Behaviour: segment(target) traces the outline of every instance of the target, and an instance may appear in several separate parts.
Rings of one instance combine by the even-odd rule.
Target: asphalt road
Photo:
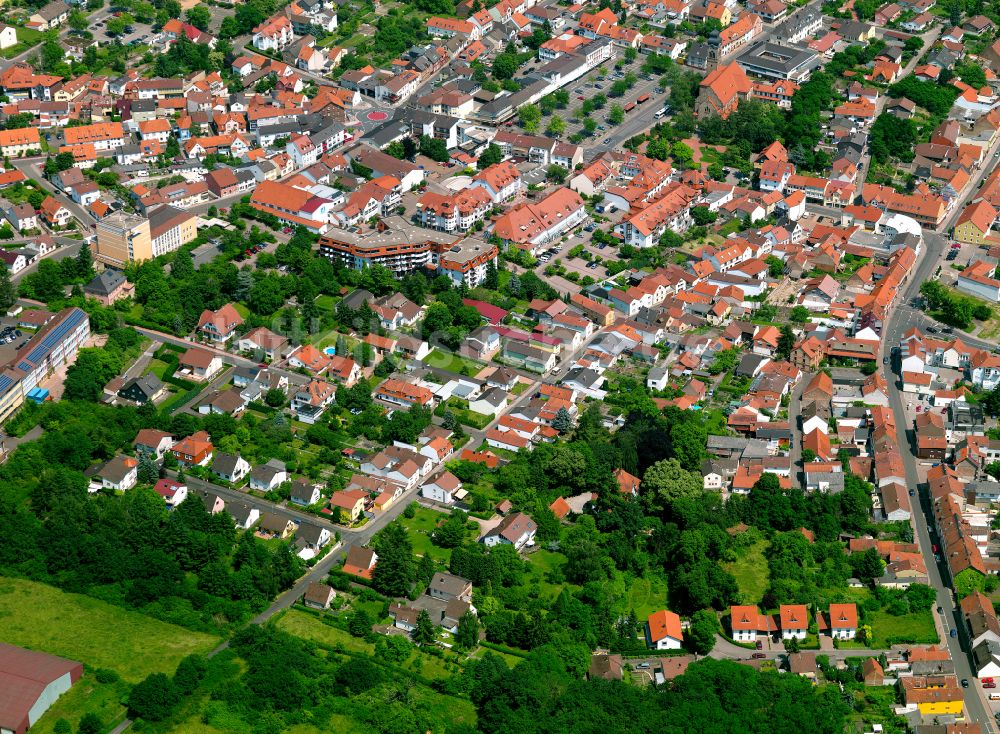
[[[972,685],[964,690],[965,706],[968,718],[981,724],[986,732],[996,731],[992,715],[977,686],[969,658],[962,647],[963,641],[967,643],[964,625],[957,612],[946,566],[935,563],[929,523],[932,513],[927,487],[920,483],[911,428],[904,406],[904,399],[898,382],[887,375],[890,405],[896,417],[899,445],[909,447],[910,451],[902,451],[908,487],[918,488],[919,501],[913,508],[913,522],[916,540],[927,562],[928,578],[936,593],[936,605],[943,608],[942,621],[944,629],[959,628],[959,637],[944,637],[959,679],[969,679]],[[985,166],[972,182],[966,195],[956,206],[936,232],[925,230],[923,249],[899,294],[882,336],[883,350],[898,345],[903,334],[922,320],[922,315],[905,305],[918,294],[920,285],[931,278],[947,245],[947,239],[939,233],[946,232],[969,200],[976,194],[979,182],[988,172],[989,166]],[[994,161],[992,148],[988,160]]]

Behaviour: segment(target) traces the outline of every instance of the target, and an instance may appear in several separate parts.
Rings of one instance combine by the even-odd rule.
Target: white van
[[[1000,692],[996,692],[992,691],[989,694],[989,700],[1000,700]]]

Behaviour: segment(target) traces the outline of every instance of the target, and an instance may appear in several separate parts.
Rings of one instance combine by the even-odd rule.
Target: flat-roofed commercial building
[[[764,41],[755,44],[737,58],[737,62],[748,74],[774,80],[787,80],[801,83],[808,80],[813,70],[818,66],[820,59],[818,54],[808,49],[794,46],[786,46]]]

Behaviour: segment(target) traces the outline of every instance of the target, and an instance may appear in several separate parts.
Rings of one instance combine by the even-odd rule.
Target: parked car
[[[995,689],[996,687],[996,683],[983,683],[982,687],[985,689]]]
[[[961,679],[961,684],[963,688],[968,688],[969,686],[969,680],[965,678]],[[953,632],[955,631],[954,629]]]
[[[762,648],[762,642],[758,640],[757,642],[756,640],[756,648],[757,650],[761,650]]]
[[[955,638],[957,637],[957,629],[953,628],[950,631],[950,637]]]
[[[752,659],[761,659],[766,658],[766,654],[765,654],[761,652],[757,652],[752,654]]]
[[[913,497],[916,493],[915,494],[915,490],[911,489],[909,491],[909,496]]]

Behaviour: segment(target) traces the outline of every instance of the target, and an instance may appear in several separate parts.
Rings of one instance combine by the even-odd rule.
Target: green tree
[[[138,481],[144,484],[155,484],[159,477],[159,468],[155,461],[150,457],[145,455],[140,459],[137,471],[138,477]]]
[[[494,78],[501,81],[512,78],[516,72],[519,65],[515,55],[508,53],[500,53],[495,58],[492,65],[492,73]]]
[[[518,108],[517,112],[519,123],[525,131],[530,133],[536,131],[541,117],[541,110],[537,105],[531,104],[525,104]]]
[[[186,17],[188,22],[195,27],[203,31],[208,31],[211,20],[211,12],[209,8],[202,4],[198,4],[191,8],[186,13]]]
[[[573,424],[568,410],[564,407],[560,407],[555,416],[552,423],[552,427],[561,433],[565,433],[571,429]]]
[[[445,141],[437,138],[433,138],[429,136],[423,135],[420,139],[420,143],[419,150],[421,154],[426,156],[437,162],[446,163],[451,159]]]
[[[713,650],[716,640],[716,636],[720,630],[719,620],[715,612],[709,609],[696,611],[692,616],[690,625],[686,637],[691,649],[698,654],[706,655]]]
[[[503,153],[499,146],[494,143],[490,143],[477,159],[477,169],[482,170],[503,160]]]
[[[565,133],[566,127],[565,119],[555,114],[550,120],[545,130],[546,134],[555,137],[560,136]]]
[[[0,310],[5,312],[13,306],[17,299],[17,293],[16,288],[12,282],[10,273],[5,263],[0,269]]]
[[[455,636],[456,645],[461,649],[465,650],[469,650],[473,648],[478,644],[479,636],[479,618],[468,609],[459,620],[458,626]]]
[[[348,619],[348,630],[351,635],[356,637],[363,638],[367,637],[371,634],[372,620],[364,609],[354,609]]]
[[[703,482],[699,476],[684,469],[677,459],[671,458],[658,461],[647,468],[642,478],[640,488],[649,505],[656,510],[662,512],[669,508],[677,501],[696,498],[703,493]]]
[[[414,580],[414,568],[412,546],[405,529],[397,523],[391,523],[376,536],[375,549],[380,559],[373,571],[372,583],[375,588],[382,593],[391,596],[405,596],[409,592]]]
[[[691,213],[694,223],[699,226],[704,226],[715,222],[718,218],[718,214],[710,210],[707,206],[702,205],[691,208]]]
[[[613,125],[620,125],[624,120],[624,110],[620,105],[616,104],[610,108],[607,117],[608,122]]]
[[[96,713],[92,712],[87,712],[82,716],[78,726],[78,734],[101,734],[104,728],[103,723]]]
[[[784,275],[785,269],[785,265],[784,261],[777,257],[772,255],[768,255],[765,261],[768,266],[768,276],[774,278],[780,278]]]
[[[436,631],[427,609],[421,609],[417,617],[415,629],[411,633],[413,641],[418,645],[422,647],[434,644],[436,637]]]
[[[546,170],[546,179],[550,182],[560,184],[564,182],[569,172],[565,167],[557,164],[550,164]]]
[[[180,694],[185,695],[190,695],[197,689],[199,684],[204,678],[208,670],[208,666],[205,658],[199,655],[192,654],[187,656],[180,661],[174,675],[173,682]]]
[[[784,323],[781,328],[776,350],[776,358],[787,360],[790,356],[791,352],[795,344],[795,336],[790,326]]]
[[[80,10],[75,9],[69,13],[68,23],[71,29],[78,32],[86,31],[89,26],[89,20],[87,15]]]
[[[810,317],[810,312],[806,307],[799,305],[790,310],[789,319],[795,323],[805,323],[809,321]]]
[[[172,680],[162,673],[152,673],[134,686],[129,694],[127,703],[129,715],[132,719],[139,718],[154,722],[161,721],[169,716],[179,701],[180,696]]]

